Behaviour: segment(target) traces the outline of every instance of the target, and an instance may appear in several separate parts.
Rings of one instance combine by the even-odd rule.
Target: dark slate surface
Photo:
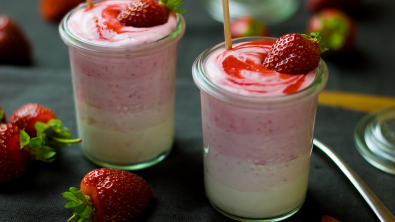
[[[194,85],[191,75],[191,66],[196,57],[207,48],[224,40],[222,24],[211,19],[202,6],[202,1],[191,1],[186,0],[182,6],[188,10],[185,15],[187,30],[179,45],[179,52],[177,78],[176,129],[175,143],[171,155],[165,160],[154,167],[136,172],[147,180],[154,192],[154,199],[138,221],[232,221],[217,212],[211,207],[204,194],[202,162],[202,140],[199,91]],[[0,0],[0,14],[6,14],[12,17],[22,25],[34,46],[34,62],[30,67],[0,65],[0,104],[9,114],[24,103],[33,102],[41,103],[53,109],[70,129],[72,134],[76,136],[76,127],[67,48],[60,39],[57,24],[45,22],[38,15],[38,0]],[[331,72],[326,89],[395,96],[395,63],[393,58],[395,45],[391,42],[395,33],[392,22],[395,18],[395,1],[383,0],[364,0],[364,7],[353,14],[357,24],[357,48],[354,54],[338,59],[324,58]],[[53,164],[36,162],[32,163],[22,179],[12,185],[0,185],[0,222],[49,222],[66,221],[72,212],[62,207],[67,202],[59,195],[71,186],[79,186],[80,181],[86,173],[96,168],[82,156],[78,144],[63,150]],[[335,165],[320,150],[313,150],[309,186],[305,204],[298,213],[286,221],[317,221],[325,214],[349,222],[378,221],[375,215],[357,191]],[[395,214],[395,177],[373,168],[356,151],[353,141],[353,130],[357,122],[365,113],[329,107],[318,106],[315,136],[335,150],[356,172],[391,211]],[[303,33],[310,14],[303,5],[297,14],[289,21],[270,27],[272,36],[278,37],[286,33],[295,32]]]

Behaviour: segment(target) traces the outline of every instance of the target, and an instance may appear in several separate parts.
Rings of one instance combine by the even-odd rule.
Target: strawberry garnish
[[[0,124],[6,123],[7,122],[6,119],[6,115],[4,110],[1,106],[0,108]]]
[[[320,54],[327,50],[320,41],[319,33],[311,33],[310,37],[308,35],[292,33],[293,34],[288,34],[281,37],[273,44],[271,49],[264,61],[263,65],[267,68],[274,71],[286,74],[305,74],[314,69],[318,66],[320,59]]]
[[[12,19],[8,16],[0,15],[0,64],[17,64],[26,65],[31,63],[32,52],[32,48],[29,40],[22,29],[17,22]]]
[[[125,10],[120,13],[117,18],[121,24],[126,26],[143,27],[151,27],[164,24],[167,22],[170,12],[182,13],[186,11],[183,9],[176,9],[182,4],[182,0],[160,0],[159,2],[155,0],[133,0],[128,6]]]
[[[120,222],[130,222],[137,218],[148,205],[152,198],[152,190],[143,178],[130,172],[114,169],[103,168],[94,170],[88,173],[83,179],[81,183],[81,191],[74,187],[70,188],[68,192],[63,193],[62,196],[70,200],[65,206],[65,208],[73,208],[74,214],[68,221],[74,220],[81,222],[88,220],[95,222],[107,221]]]

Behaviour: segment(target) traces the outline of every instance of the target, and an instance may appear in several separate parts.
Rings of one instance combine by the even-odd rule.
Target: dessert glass
[[[64,42],[68,44],[72,76],[78,131],[79,135],[82,139],[82,150],[87,159],[100,166],[128,170],[136,170],[149,167],[159,162],[169,155],[173,144],[174,130],[175,78],[176,74],[177,46],[185,31],[185,21],[181,15],[177,14],[177,24],[173,31],[166,36],[154,42],[137,45],[110,46],[95,44],[80,38],[71,32],[68,26],[68,20],[75,12],[87,6],[83,4],[65,16],[59,27],[60,34]]]
[[[317,69],[314,81],[307,87],[295,93],[281,96],[267,96],[255,97],[236,94],[225,90],[216,85],[208,78],[206,73],[211,71],[206,69],[205,62],[215,51],[225,47],[223,42],[203,52],[195,61],[192,68],[193,77],[196,85],[200,88],[201,98],[203,140],[204,174],[206,196],[214,208],[223,214],[231,218],[242,221],[279,221],[291,216],[299,210],[304,201],[308,183],[308,178],[317,105],[318,95],[325,87],[328,77],[328,70],[326,64],[321,60]],[[274,38],[256,37],[233,39],[234,44]]]

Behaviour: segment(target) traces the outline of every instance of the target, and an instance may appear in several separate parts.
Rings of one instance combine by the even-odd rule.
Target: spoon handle
[[[315,138],[313,141],[314,145],[330,157],[347,177],[360,193],[375,213],[379,219],[383,222],[395,222],[395,217],[376,196],[367,186],[357,175],[341,158],[328,147]]]

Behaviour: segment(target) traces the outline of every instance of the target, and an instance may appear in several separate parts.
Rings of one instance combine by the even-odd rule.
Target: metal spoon
[[[316,139],[314,139],[313,142],[314,145],[330,157],[347,177],[360,193],[375,213],[379,219],[383,222],[395,222],[395,217],[376,196],[367,186],[356,174],[343,160],[328,147]]]

